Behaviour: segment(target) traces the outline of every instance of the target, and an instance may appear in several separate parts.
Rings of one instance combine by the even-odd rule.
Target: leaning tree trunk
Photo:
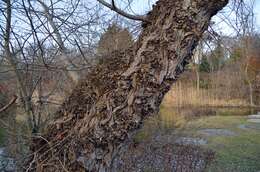
[[[114,52],[110,56],[105,58],[87,75],[86,79],[81,81],[69,97],[65,101],[60,109],[56,114],[54,122],[50,124],[44,136],[40,136],[35,139],[31,147],[34,152],[31,162],[28,163],[31,170],[46,171],[111,171],[111,164],[125,143],[124,141],[137,129],[141,127],[143,119],[148,116],[158,113],[160,104],[164,96],[169,90],[179,74],[183,71],[184,67],[188,62],[196,45],[209,24],[211,17],[224,7],[229,0],[159,0],[152,10],[147,16],[148,22],[143,24],[143,31],[138,40],[132,48],[124,52]]]

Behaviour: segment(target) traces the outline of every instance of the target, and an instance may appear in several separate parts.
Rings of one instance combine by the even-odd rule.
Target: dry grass
[[[241,98],[235,98],[230,95],[226,94],[223,96],[218,95],[218,89],[201,89],[198,91],[195,87],[189,86],[190,87],[185,86],[180,82],[178,82],[170,91],[165,97],[164,102],[163,101],[164,106],[172,107],[173,106],[177,107],[194,106],[223,106],[221,107],[230,106],[242,106],[240,107],[246,106],[250,106],[250,105],[247,99],[246,99],[241,96]]]

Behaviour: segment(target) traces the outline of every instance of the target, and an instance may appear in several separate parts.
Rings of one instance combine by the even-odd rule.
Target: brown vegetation
[[[219,60],[224,59],[221,63],[221,67],[214,70],[209,70],[212,65],[212,53],[216,52],[217,47],[209,54],[204,53],[202,58],[206,58],[206,62],[194,63],[195,68],[202,68],[202,71],[193,72],[190,67],[182,76],[167,95],[164,102],[170,106],[203,106],[226,107],[248,107],[259,106],[259,79],[257,79],[260,74],[260,57],[258,53],[259,50],[253,47],[246,49],[249,55],[247,56],[243,51],[243,42],[239,41],[229,50],[220,49],[215,59],[217,59],[216,63],[219,63]],[[260,40],[258,36],[254,39],[259,42]],[[235,38],[228,38],[231,39],[235,42]],[[229,54],[229,56],[224,56],[224,54]],[[228,46],[227,44],[222,46]]]

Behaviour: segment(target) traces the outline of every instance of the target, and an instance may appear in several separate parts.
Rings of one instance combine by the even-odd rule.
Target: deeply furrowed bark
[[[92,71],[88,75],[85,80],[81,81],[56,114],[56,118],[52,124],[50,124],[45,135],[34,140],[34,144],[31,147],[34,155],[29,163],[31,170],[46,171],[113,171],[111,167],[114,159],[126,142],[125,141],[135,130],[141,127],[143,119],[148,116],[158,113],[159,106],[164,96],[188,62],[196,45],[209,24],[210,19],[214,15],[226,5],[229,0],[159,0],[151,12],[147,15],[149,23],[144,24],[143,31],[138,40],[133,47],[125,52],[114,52],[111,56],[107,57]]]

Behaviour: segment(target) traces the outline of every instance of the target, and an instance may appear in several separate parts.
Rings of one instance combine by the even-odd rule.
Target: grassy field
[[[134,138],[138,141],[149,139],[156,133],[160,132],[174,135],[177,137],[175,138],[182,137],[201,138],[207,140],[207,145],[201,145],[202,148],[213,150],[215,153],[214,161],[210,164],[206,170],[206,172],[260,172],[260,124],[255,124],[247,122],[247,117],[245,112],[241,113],[241,110],[219,110],[215,115],[211,115],[187,118],[187,115],[194,114],[195,110],[183,110],[177,111],[171,108],[162,107],[159,115],[150,119],[145,122],[144,127]],[[207,129],[220,129],[234,133],[234,135],[226,136],[228,135],[204,135],[199,131]],[[250,128],[243,128],[243,126],[253,126],[254,129]]]
[[[226,129],[233,132],[237,134],[233,136],[216,136],[207,138],[208,144],[204,146],[213,150],[217,153],[216,154],[215,160],[206,171],[211,172],[258,172],[260,169],[260,134],[259,130],[251,129],[243,129],[238,126],[245,125],[253,125],[258,126],[255,124],[251,124],[247,122],[245,117],[237,116],[217,116],[213,117],[209,117],[200,119],[191,123],[189,127],[190,127],[196,130],[202,127],[205,128],[217,128]],[[260,123],[259,128],[260,130]]]
[[[202,117],[196,120],[189,121],[186,126],[182,128],[182,135],[193,137],[205,138],[209,142],[204,147],[212,150],[216,153],[214,162],[208,167],[207,172],[260,172],[260,124],[254,124],[247,122],[246,116],[238,116],[235,114],[232,116],[225,115],[223,116],[218,116]],[[223,129],[234,132],[236,134],[232,136],[204,136],[197,132],[204,129]],[[241,128],[241,126],[253,126],[257,129]]]

